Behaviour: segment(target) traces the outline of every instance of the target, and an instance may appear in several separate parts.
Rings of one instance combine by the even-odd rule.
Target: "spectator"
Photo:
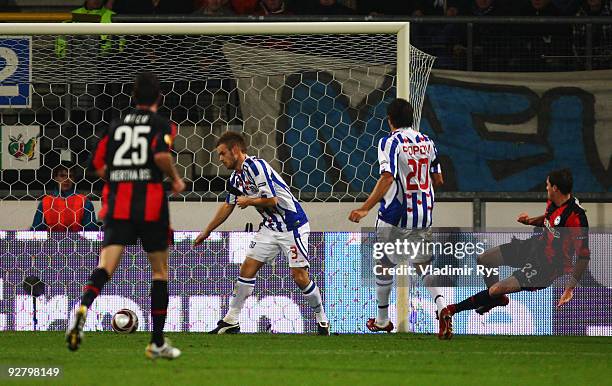
[[[446,0],[416,0],[415,9],[412,16],[443,16],[447,14],[447,7]],[[455,10],[451,11],[451,13],[455,12],[455,16],[456,15],[456,7],[453,7]]]
[[[570,34],[571,36],[571,26],[558,24],[529,24],[518,26],[516,41],[520,42],[517,56],[521,71],[540,71],[569,70],[568,59],[571,53]],[[550,17],[559,16],[560,12],[554,5],[551,0],[529,0],[520,8],[520,16],[536,16],[541,17],[546,16]]]
[[[86,230],[89,231],[98,231],[99,227],[96,223],[96,218],[94,208],[92,203],[86,196],[76,193],[73,173],[66,165],[60,165],[53,170],[53,180],[58,183],[57,191],[52,194],[45,195],[39,205],[35,214],[32,225],[31,230],[42,231],[59,231],[64,232],[68,231],[75,232]]]
[[[152,0],[108,0],[106,3],[106,8],[111,9],[118,14],[133,14],[138,15],[155,14],[155,8]]]
[[[156,9],[156,14],[190,14],[194,12],[194,0],[159,0]]]
[[[612,54],[612,22],[611,25],[597,24],[592,24],[592,52],[594,56],[592,60],[592,69],[603,69],[609,67],[610,58]],[[583,0],[575,16],[584,17],[588,17],[605,16],[610,17],[611,13],[610,6],[602,2],[602,0]],[[573,30],[573,49],[579,63],[586,63],[587,28],[585,24],[575,24]],[[584,69],[584,64],[579,66]]]
[[[115,13],[110,9],[105,7],[103,0],[86,0],[83,5],[83,6],[72,11],[72,16],[73,22],[85,21],[89,22],[92,20],[80,20],[81,17],[86,18],[91,16],[98,17],[100,23],[111,23],[111,18]],[[111,54],[114,50],[121,51],[124,49],[125,40],[121,39],[113,43],[113,36],[107,35],[100,35],[100,53],[103,55]],[[55,41],[55,53],[58,58],[65,58],[68,50],[68,42],[65,36],[59,36]]]
[[[261,0],[258,5],[258,7],[255,12],[256,15],[270,16],[279,15],[290,15],[293,13],[288,10],[284,0]]]
[[[339,3],[335,0],[312,0],[306,4],[308,7],[301,12],[310,15],[338,16],[343,15],[354,15],[356,11]]]
[[[4,12],[20,12],[20,8],[15,4],[15,0],[0,0],[0,9]]]
[[[417,47],[427,47],[427,51],[437,57],[436,64],[437,68],[451,68],[462,67],[455,61],[460,60],[466,61],[464,53],[456,53],[454,50],[458,45],[465,35],[464,25],[450,23],[446,24],[418,23],[413,23],[411,28],[412,32],[412,39]],[[450,1],[440,0],[417,0],[413,16],[443,16],[454,17],[460,14],[459,0]]]
[[[196,15],[219,16],[230,16],[235,14],[230,6],[228,0],[202,0],[199,2],[200,6],[194,13]]]
[[[365,15],[412,15],[416,10],[414,2],[406,0],[402,1],[390,0],[359,0],[357,4],[357,13]]]
[[[473,23],[473,58],[474,70],[481,71],[499,71],[504,69],[512,54],[512,50],[508,49],[508,45],[512,38],[507,32],[507,26],[499,24],[487,24]],[[466,16],[479,17],[485,17],[506,16],[510,14],[507,4],[502,0],[470,0],[465,9]],[[461,56],[466,55],[467,37],[467,31],[463,24],[460,32],[459,30],[456,36],[460,37],[453,48],[454,54]]]
[[[561,15],[566,16],[570,16],[575,15],[578,10],[580,4],[580,0],[552,0],[553,4],[558,10]]]
[[[232,10],[238,15],[250,15],[254,14],[258,5],[258,0],[231,0],[230,2]]]

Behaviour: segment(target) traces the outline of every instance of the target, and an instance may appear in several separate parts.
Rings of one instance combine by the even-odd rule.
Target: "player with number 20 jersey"
[[[379,220],[396,227],[416,229],[423,229],[431,226],[434,203],[434,192],[430,173],[441,174],[441,169],[434,142],[427,136],[411,128],[407,127],[396,130],[390,135],[381,139],[378,148],[378,156],[380,167],[380,173],[389,172],[394,178],[394,182],[382,198],[379,213]]]
[[[404,259],[408,259],[422,279],[423,283],[431,295],[437,308],[436,317],[446,305],[441,288],[436,285],[436,278],[425,271],[433,256],[420,247],[431,240],[431,227],[434,204],[434,187],[443,184],[442,173],[434,143],[428,137],[413,128],[413,109],[408,101],[398,98],[389,104],[387,111],[391,133],[380,140],[378,144],[378,156],[380,167],[380,177],[374,189],[362,207],[351,212],[348,219],[358,223],[378,203],[380,204],[376,226],[377,242],[386,244],[384,257],[376,263],[375,269],[378,310],[377,317],[369,319],[365,325],[372,332],[382,331],[391,332],[394,327],[389,318],[389,300],[394,277],[389,269],[394,267]],[[415,254],[409,256],[390,249],[397,241],[410,243]],[[440,329],[439,339],[447,339],[451,336],[451,326],[440,320],[446,326]]]

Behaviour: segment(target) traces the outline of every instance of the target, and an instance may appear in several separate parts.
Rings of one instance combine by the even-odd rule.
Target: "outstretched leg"
[[[507,294],[518,292],[522,289],[518,280],[515,276],[511,276],[495,284],[490,288],[482,291],[456,304],[449,305],[446,309],[453,315],[460,312],[477,308],[483,306],[487,306],[493,304],[502,305],[506,305],[508,302]]]
[[[247,298],[251,296],[253,292],[257,273],[264,263],[247,256],[245,260],[241,266],[239,276],[235,284],[233,295],[229,305],[229,309],[223,319],[219,321],[216,328],[208,333],[212,334],[238,333],[240,331],[239,320],[239,316]]]
[[[477,257],[477,264],[485,266],[487,268],[499,268],[499,266],[503,264],[503,259],[500,247],[495,247],[485,251],[483,254]],[[492,274],[488,276],[483,276],[487,288],[491,288],[495,283],[499,282],[499,274]]]
[[[84,326],[88,309],[99,294],[116,269],[119,263],[125,247],[122,245],[108,245],[102,249],[99,259],[98,265],[92,272],[84,287],[80,305],[77,310],[75,316],[66,333],[66,339],[68,347],[71,351],[76,351],[79,347],[82,339]]]
[[[307,267],[291,267],[291,276],[296,284],[302,291],[309,305],[315,314],[319,335],[329,335],[329,322],[324,310],[322,302],[322,298],[320,290],[316,283],[310,278]]]

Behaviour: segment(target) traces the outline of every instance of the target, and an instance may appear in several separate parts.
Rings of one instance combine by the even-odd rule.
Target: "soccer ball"
[[[128,334],[132,333],[136,331],[138,327],[138,318],[136,314],[132,311],[128,309],[121,309],[113,315],[111,323],[112,328],[115,332],[123,334]]]

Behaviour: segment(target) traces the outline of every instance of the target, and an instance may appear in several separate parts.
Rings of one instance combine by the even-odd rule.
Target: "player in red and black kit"
[[[483,314],[498,306],[505,306],[510,302],[507,294],[522,291],[534,291],[548,287],[557,279],[565,274],[571,274],[564,291],[556,306],[561,306],[572,299],[574,290],[587,267],[590,259],[588,236],[588,223],[585,211],[580,205],[577,199],[571,195],[573,179],[569,169],[551,171],[546,182],[548,200],[545,214],[531,219],[526,213],[519,214],[517,221],[523,224],[543,227],[541,234],[526,240],[513,239],[511,242],[488,250],[478,258],[478,263],[488,268],[503,266],[518,268],[511,276],[499,282],[498,276],[484,277],[488,288],[456,304],[450,305],[441,312],[449,316],[466,310],[475,309],[478,313]],[[577,259],[576,264],[572,264],[575,255]],[[450,333],[452,336],[452,324],[450,327]],[[448,319],[451,324],[453,319]]]
[[[92,273],[84,288],[80,306],[67,332],[68,349],[78,350],[82,337],[82,332],[88,309],[118,266],[126,245],[134,244],[140,239],[149,259],[152,269],[151,308],[153,327],[151,342],[144,351],[149,358],[177,358],[181,351],[171,346],[168,340],[164,339],[163,332],[169,298],[168,291],[168,249],[172,236],[170,227],[167,194],[163,185],[164,174],[171,179],[173,193],[182,192],[186,186],[175,169],[171,153],[176,127],[167,120],[156,113],[161,98],[159,82],[153,73],[142,73],[136,77],[133,94],[136,108],[122,118],[111,123],[107,132],[100,140],[93,154],[91,165],[98,175],[105,180],[102,197],[103,206],[99,216],[104,219],[104,241],[97,268]]]

